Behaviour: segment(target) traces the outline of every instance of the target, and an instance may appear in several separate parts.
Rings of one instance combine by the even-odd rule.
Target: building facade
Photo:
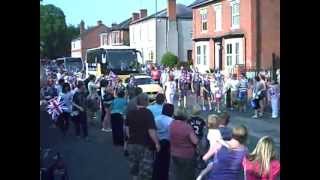
[[[129,32],[129,23],[131,22],[131,18],[128,19],[118,24],[113,23],[111,28],[109,32],[104,32],[100,34],[100,46],[128,46],[130,45]]]
[[[85,22],[81,21],[80,26],[80,36],[72,41],[71,44],[71,57],[79,57],[85,60],[86,52],[87,49],[95,48],[99,47],[101,43],[101,38],[100,40],[101,35],[99,34],[109,32],[109,28],[102,23],[102,21],[98,21],[96,26],[90,28],[86,30],[85,31],[84,23]]]
[[[196,0],[191,6],[193,9],[193,50],[194,64],[202,72],[212,69],[217,69],[224,70],[231,73],[241,69],[269,69],[275,66],[275,61],[280,59],[280,0]]]
[[[130,46],[142,52],[144,62],[140,63],[150,62],[160,64],[162,56],[169,51],[178,56],[181,61],[186,61],[191,58],[192,50],[192,10],[191,8],[181,4],[176,4],[176,0],[168,0],[168,6],[167,8],[152,15],[144,17],[141,13],[133,13],[132,21],[129,26],[130,38]]]

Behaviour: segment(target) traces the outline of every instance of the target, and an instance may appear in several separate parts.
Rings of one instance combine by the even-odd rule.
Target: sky
[[[167,0],[48,0],[43,0],[42,4],[52,4],[60,8],[64,13],[66,17],[66,21],[67,25],[72,24],[77,26],[83,19],[86,27],[96,25],[98,20],[101,20],[105,25],[109,26],[113,23],[119,23],[131,17],[133,12],[139,12],[140,9],[147,9],[149,15],[150,15],[156,12],[156,1],[157,1],[157,10],[159,11],[167,7]],[[182,4],[189,5],[196,0],[176,0],[176,2]]]

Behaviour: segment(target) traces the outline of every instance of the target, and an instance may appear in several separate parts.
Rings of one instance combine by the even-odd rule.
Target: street
[[[69,130],[69,134],[64,138],[58,128],[50,128],[52,124],[47,113],[43,111],[40,111],[40,146],[43,148],[49,148],[56,152],[60,152],[66,162],[71,180],[84,180],[119,179],[129,179],[128,163],[123,154],[123,151],[121,147],[114,147],[112,144],[112,140],[111,133],[102,132],[99,127],[95,127],[89,124],[89,141],[85,141],[84,139],[75,137],[73,124],[70,122]],[[229,112],[231,116],[230,128],[238,124],[243,124],[247,126],[249,130],[248,148],[251,152],[260,137],[267,135],[272,136],[276,144],[276,148],[279,156],[280,148],[280,120],[268,118],[270,114],[266,113],[266,118],[260,119],[251,119],[251,113],[247,113]],[[201,113],[201,117],[207,117],[208,113]],[[192,98],[190,98],[188,108],[193,103]]]

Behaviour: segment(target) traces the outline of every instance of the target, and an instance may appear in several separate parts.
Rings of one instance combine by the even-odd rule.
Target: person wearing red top
[[[158,82],[159,84],[160,82],[161,72],[156,68],[158,67],[154,67],[154,68],[151,72],[151,77],[153,80]]]
[[[194,132],[193,128],[186,122],[188,118],[185,110],[179,109],[176,113],[175,120],[171,123],[169,131],[170,133],[170,141],[171,145],[170,149],[173,169],[173,174],[175,175],[175,179],[180,180],[195,180],[195,156],[196,144],[198,143],[198,139]]]
[[[276,160],[276,155],[274,147],[274,143],[271,137],[265,136],[264,135],[258,142],[255,148],[252,153],[247,156],[249,157],[244,158],[242,163],[243,165],[246,178],[246,180],[276,180],[280,173],[280,164],[279,160]]]

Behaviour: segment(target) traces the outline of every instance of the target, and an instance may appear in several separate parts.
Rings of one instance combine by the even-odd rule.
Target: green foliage
[[[175,66],[178,62],[178,57],[173,54],[174,53],[168,52],[163,55],[161,60],[161,64],[168,67],[172,67],[171,68]]]
[[[78,30],[76,30],[76,27],[72,26],[67,27],[65,19],[65,15],[61,9],[51,4],[45,5],[40,4],[40,47],[41,51],[40,52],[40,57],[46,57],[50,59],[63,56],[70,56],[71,40],[79,34]]]
[[[188,62],[180,61],[177,63],[177,67],[181,67],[181,66],[185,67],[189,67],[189,63]]]

